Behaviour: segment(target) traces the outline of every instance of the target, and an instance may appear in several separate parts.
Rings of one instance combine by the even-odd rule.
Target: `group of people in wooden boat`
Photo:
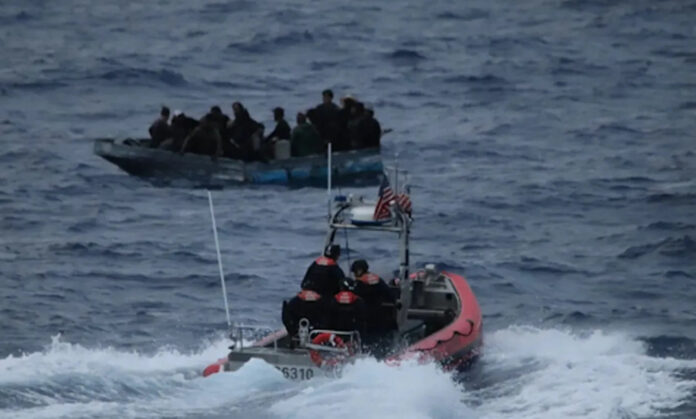
[[[273,108],[274,129],[268,134],[264,133],[265,127],[251,117],[249,111],[239,102],[232,103],[233,119],[226,115],[219,106],[214,106],[199,121],[178,111],[171,115],[169,107],[162,107],[160,115],[149,128],[151,147],[183,153],[192,153],[251,161],[262,161],[314,155],[325,153],[327,146],[331,142],[333,151],[341,151],[370,148],[379,148],[382,131],[372,109],[349,95],[341,99],[342,106],[335,105],[333,92],[329,89],[322,91],[322,103],[304,112],[296,113],[296,127],[291,129],[282,107]]]

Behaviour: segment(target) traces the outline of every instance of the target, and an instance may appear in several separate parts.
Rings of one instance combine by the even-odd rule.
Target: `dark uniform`
[[[307,289],[315,291],[325,297],[331,297],[340,291],[340,284],[345,277],[344,273],[337,263],[335,259],[325,256],[321,256],[312,263],[307,270],[301,285],[303,289]]]
[[[309,290],[303,290],[288,302],[283,301],[282,316],[282,320],[289,335],[293,336],[297,334],[300,320],[305,317],[309,322],[312,328],[317,329],[325,328],[328,326],[327,319],[330,307],[327,299],[322,297],[316,292]]]
[[[364,299],[371,313],[369,314],[375,314],[375,316],[370,316],[371,319],[377,317],[375,311],[379,309],[383,303],[394,303],[395,299],[390,287],[378,275],[368,272],[357,278],[357,281],[355,293]]]
[[[395,303],[395,298],[390,287],[377,275],[369,272],[358,277],[356,282],[355,293],[365,300],[368,312],[367,330],[368,334],[378,336],[396,328],[394,317],[390,315],[390,309],[382,306],[383,303]]]
[[[332,304],[330,326],[331,329],[341,331],[358,331],[363,337],[366,333],[367,311],[367,307],[363,299],[350,290],[346,289],[337,293],[331,302]]]

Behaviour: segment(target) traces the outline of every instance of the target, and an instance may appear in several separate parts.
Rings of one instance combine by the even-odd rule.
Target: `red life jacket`
[[[316,301],[320,299],[322,297],[317,292],[310,290],[304,290],[297,294],[299,298],[304,301]]]
[[[335,300],[340,304],[352,304],[359,298],[357,295],[350,291],[341,291],[334,296]]]
[[[325,256],[321,256],[315,260],[316,265],[327,266],[333,266],[337,264],[335,260]]]
[[[357,278],[357,280],[362,282],[367,285],[375,285],[379,283],[380,279],[378,275],[371,273],[368,272]]]

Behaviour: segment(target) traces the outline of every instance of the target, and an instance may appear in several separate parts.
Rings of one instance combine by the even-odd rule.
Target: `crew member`
[[[343,331],[358,331],[362,337],[366,334],[367,310],[365,302],[354,292],[355,286],[354,281],[349,278],[345,278],[341,283],[341,291],[334,295],[332,302],[331,318],[329,327],[334,330]]]
[[[316,292],[308,289],[304,289],[289,301],[284,301],[282,309],[282,320],[289,335],[294,336],[298,333],[299,323],[302,318],[306,318],[313,329],[320,329],[328,327],[327,318],[330,308],[328,300]]]
[[[340,245],[328,245],[323,254],[312,263],[307,270],[301,285],[303,289],[309,289],[314,291],[325,297],[331,297],[340,291],[340,284],[345,277],[344,273],[337,263],[340,256]]]
[[[366,340],[379,340],[379,338],[395,328],[394,317],[391,310],[385,310],[384,303],[395,303],[395,298],[390,287],[386,284],[384,280],[374,273],[369,272],[369,265],[364,259],[360,259],[353,262],[351,266],[351,270],[356,280],[356,284],[355,293],[359,296],[364,299],[367,309],[368,316],[367,325],[367,333]]]
[[[170,126],[168,122],[169,121],[170,111],[168,107],[164,106],[161,109],[160,115],[152,124],[149,129],[149,133],[151,138],[150,146],[154,148],[160,147],[158,146],[172,136],[171,130]]]

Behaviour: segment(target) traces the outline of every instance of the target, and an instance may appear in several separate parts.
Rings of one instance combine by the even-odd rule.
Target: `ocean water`
[[[696,22],[696,1],[476,1],[312,2],[299,0],[158,2],[65,0],[0,2],[0,418],[246,417],[511,418],[696,418]],[[383,139],[383,159],[409,169],[415,215],[412,249],[414,267],[430,262],[468,277],[484,312],[484,355],[469,371],[455,376],[430,365],[387,366],[367,359],[348,367],[340,379],[293,384],[264,362],[250,362],[239,372],[200,378],[201,369],[226,353],[224,312],[205,191],[154,187],[91,154],[93,138],[143,136],[163,104],[199,117],[215,103],[229,113],[232,101],[243,101],[254,117],[270,126],[272,107],[284,106],[289,117],[319,102],[324,87],[370,102],[383,126],[394,130]],[[214,192],[232,318],[245,324],[277,328],[281,301],[296,292],[303,272],[322,246],[325,230],[326,192],[319,189],[245,186]],[[393,269],[397,243],[371,236],[349,236],[351,256],[364,255],[378,271]],[[374,199],[376,187],[342,190]]]

